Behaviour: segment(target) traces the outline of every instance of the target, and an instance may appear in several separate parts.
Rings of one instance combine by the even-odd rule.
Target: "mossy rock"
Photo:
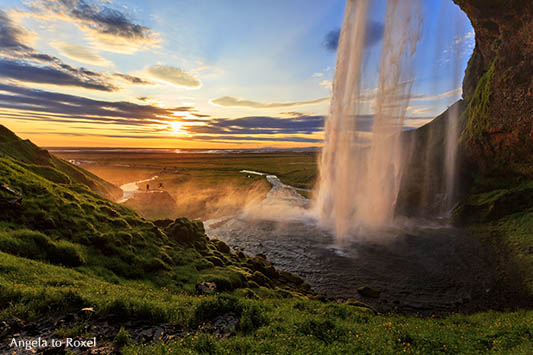
[[[224,262],[219,257],[213,256],[207,256],[206,259],[214,265],[217,266],[224,266]]]
[[[229,254],[231,251],[229,246],[224,242],[220,240],[216,239],[212,239],[211,241],[214,245],[217,250],[221,253],[225,254]]]
[[[533,184],[524,184],[524,185],[509,189],[500,189],[477,194],[472,194],[462,203],[455,209],[452,218],[452,222],[457,225],[466,225],[480,223],[492,222],[508,215],[527,210],[529,208],[533,207]]]
[[[279,270],[278,272],[279,276],[279,280],[285,283],[290,283],[298,286],[303,284],[304,280],[301,278],[289,272],[283,270]]]
[[[262,273],[260,271],[256,271],[251,275],[250,280],[255,282],[256,283],[261,286],[269,287],[269,288],[273,287],[272,281]]]
[[[362,286],[357,289],[358,292],[361,296],[369,298],[379,298],[381,293],[381,291],[375,289],[369,286],[365,286]]]
[[[170,239],[175,241],[183,245],[191,247],[195,247],[197,249],[205,249],[207,246],[208,237],[205,235],[205,231],[203,227],[203,223],[199,221],[191,221],[185,218],[179,218],[165,228],[165,232]]]

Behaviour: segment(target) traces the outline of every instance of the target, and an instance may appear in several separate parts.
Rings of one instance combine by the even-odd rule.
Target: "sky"
[[[339,31],[342,26],[345,0],[174,0],[170,1],[156,0],[0,0],[0,122],[22,137],[42,146],[112,147],[237,148],[321,146],[324,121],[328,116],[332,82],[335,71]],[[406,129],[416,128],[428,122],[460,98],[463,73],[474,46],[474,32],[468,19],[451,0],[420,0],[421,36],[412,59],[413,77],[412,95],[407,110]],[[381,47],[385,25],[386,0],[370,0],[371,5],[368,13],[361,88],[365,99],[358,109],[362,124],[357,128],[370,133],[378,81]]]

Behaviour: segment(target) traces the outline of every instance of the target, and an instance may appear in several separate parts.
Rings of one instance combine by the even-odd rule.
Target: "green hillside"
[[[117,187],[89,172],[52,155],[46,150],[40,148],[28,140],[23,140],[17,136],[3,125],[0,125],[0,157],[11,157],[17,162],[24,163],[27,169],[35,171],[39,174],[55,182],[66,182],[66,178],[72,182],[86,185],[93,191],[112,200],[116,200],[122,196],[122,191]],[[59,175],[57,172],[64,173]]]

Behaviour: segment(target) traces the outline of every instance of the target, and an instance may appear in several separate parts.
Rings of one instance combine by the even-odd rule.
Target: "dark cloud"
[[[74,68],[65,68],[68,70],[63,70],[50,66],[33,66],[26,62],[6,59],[0,59],[0,77],[27,82],[36,83],[52,84],[62,86],[74,86],[103,91],[114,91],[118,89],[111,84],[95,78],[92,72],[87,72],[83,70],[71,70]]]
[[[113,76],[117,77],[131,84],[142,85],[149,85],[154,84],[151,82],[135,76],[124,74],[118,73],[114,73]]]
[[[231,136],[227,135],[211,136],[202,136],[199,135],[191,137],[192,140],[207,141],[218,142],[237,141],[241,141],[245,143],[249,141],[260,141],[283,142],[289,142],[312,143],[317,143],[322,142],[322,140],[313,138],[293,136],[283,137],[266,137],[244,136]]]
[[[44,118],[41,120],[63,120],[89,122],[128,124],[136,124],[143,125],[176,120],[174,112],[189,112],[195,110],[191,107],[183,107],[163,108],[151,105],[142,105],[121,101],[117,102],[93,100],[83,97],[46,91],[30,89],[8,84],[0,84],[0,90],[8,94],[0,94],[0,107],[42,114],[55,114],[55,117]],[[18,117],[15,119],[24,119]]]
[[[25,44],[24,43],[24,38],[26,34],[24,30],[12,22],[11,20],[4,11],[0,10],[0,48],[2,52],[7,51],[12,51],[14,52],[25,51],[32,49]]]
[[[369,21],[366,26],[365,40],[364,47],[369,47],[379,42],[383,38],[384,30],[384,24],[377,22]],[[335,29],[330,31],[326,34],[324,38],[323,45],[326,49],[333,52],[336,51],[339,43],[340,33],[340,29]]]
[[[51,4],[51,8],[58,12],[62,12],[70,17],[81,21],[92,29],[104,34],[109,34],[130,39],[145,39],[151,37],[152,34],[149,28],[135,23],[122,12],[118,10],[105,6],[99,6],[95,4],[90,4],[82,0],[55,0],[53,1],[45,1],[46,3]]]
[[[75,23],[84,31],[88,34],[90,39],[99,43],[101,49],[114,52],[132,54],[139,50],[151,47],[157,46],[160,41],[159,36],[147,27],[137,23],[121,9],[112,8],[101,1],[67,0],[37,0],[32,5],[31,10],[35,13],[53,18],[59,17]]]
[[[311,134],[315,132],[320,132],[323,128],[324,116],[315,116],[301,115],[301,116],[289,118],[284,118],[265,116],[257,116],[245,117],[234,119],[220,118],[216,118],[205,121],[207,125],[184,125],[184,129],[193,134],[281,134]]]
[[[333,52],[337,50],[339,42],[340,35],[340,31],[339,29],[335,29],[330,31],[326,34],[323,42],[323,46],[328,50]]]

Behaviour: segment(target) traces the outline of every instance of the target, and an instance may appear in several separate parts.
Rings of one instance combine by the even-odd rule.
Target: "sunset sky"
[[[32,0],[22,1],[0,0],[0,122],[23,138],[27,138],[42,146],[216,148],[283,147],[320,145],[323,137],[323,122],[329,111],[329,100],[336,59],[336,42],[344,13],[345,0],[214,0],[134,1]],[[412,97],[408,109],[407,127],[419,127],[444,110],[459,97],[463,71],[474,46],[474,34],[468,19],[451,0],[425,0],[422,7],[422,36],[417,49]],[[360,108],[361,131],[370,130],[384,22],[385,0],[371,1],[364,56],[363,93],[371,99]],[[459,58],[460,77],[454,74],[454,58]]]

